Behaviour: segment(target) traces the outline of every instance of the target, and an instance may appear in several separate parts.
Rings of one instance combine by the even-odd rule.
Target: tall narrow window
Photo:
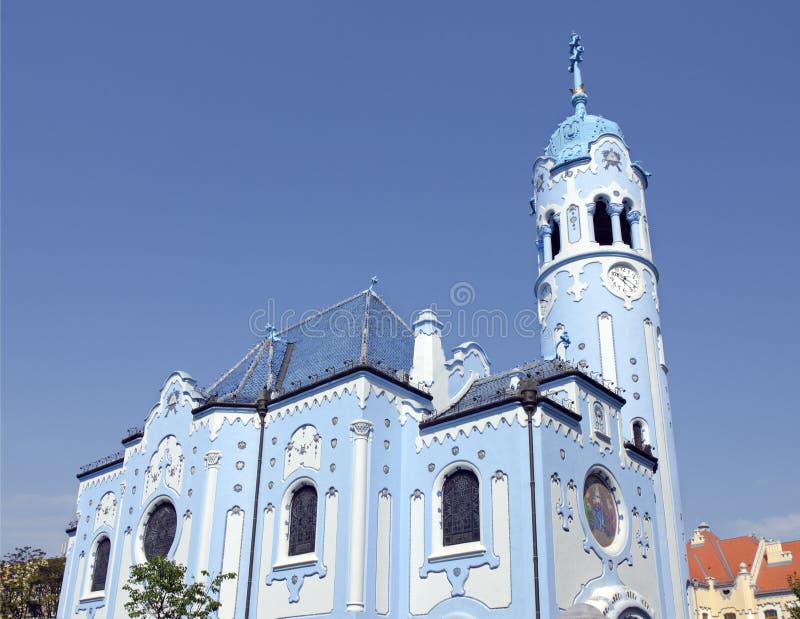
[[[644,439],[643,426],[640,421],[635,421],[632,426],[633,434],[633,440],[634,444],[637,448],[642,449],[644,444]]]
[[[307,485],[298,489],[292,497],[290,518],[289,537],[289,556],[313,552],[315,548],[317,505],[317,493],[314,487]]]
[[[550,223],[552,229],[551,242],[552,252],[552,256],[554,257],[559,254],[560,250],[561,237],[560,232],[560,227],[558,222],[555,217],[552,217],[549,223]]]
[[[95,553],[94,564],[92,579],[91,591],[103,591],[105,588],[110,551],[110,541],[108,537],[105,537],[98,542]]]
[[[592,217],[596,242],[601,245],[613,245],[613,236],[611,219],[606,209],[606,203],[601,200],[595,201],[595,209]]]
[[[620,215],[620,225],[622,242],[630,247],[633,247],[632,239],[631,226],[627,217],[630,207],[626,202],[623,212]]]
[[[480,522],[479,483],[475,474],[471,471],[461,469],[448,476],[443,485],[442,509],[443,513],[443,545],[446,546],[476,541],[480,541]]]

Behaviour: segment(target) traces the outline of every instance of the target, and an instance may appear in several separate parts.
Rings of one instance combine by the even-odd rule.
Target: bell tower
[[[531,204],[536,221],[538,275],[535,286],[541,332],[542,357],[550,357],[555,354],[574,363],[589,373],[598,373],[608,386],[622,389],[627,403],[622,407],[622,433],[633,447],[659,459],[655,478],[658,563],[662,609],[675,609],[674,618],[687,616],[685,544],[665,358],[659,314],[658,270],[653,260],[645,199],[649,175],[632,156],[618,124],[586,111],[588,96],[580,73],[584,49],[579,35],[571,34],[569,71],[573,74],[572,113],[555,130],[546,149],[533,166],[534,193]]]

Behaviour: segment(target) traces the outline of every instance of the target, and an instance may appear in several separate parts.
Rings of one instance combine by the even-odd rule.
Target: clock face
[[[606,277],[607,282],[611,290],[616,293],[625,297],[633,297],[639,293],[641,289],[642,281],[638,271],[630,265],[625,263],[619,263],[612,266],[609,270]]]

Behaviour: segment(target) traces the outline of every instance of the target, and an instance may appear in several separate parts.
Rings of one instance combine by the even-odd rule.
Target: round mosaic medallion
[[[618,520],[617,503],[611,491],[605,481],[596,473],[592,473],[586,479],[583,492],[585,514],[591,533],[602,547],[608,547],[615,541],[618,530]]]

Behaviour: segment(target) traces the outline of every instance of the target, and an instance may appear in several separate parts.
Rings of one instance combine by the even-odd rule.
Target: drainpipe
[[[538,383],[528,375],[520,381],[518,388],[522,406],[527,416],[528,443],[529,451],[530,483],[532,538],[535,608],[535,619],[541,618],[539,587],[539,569],[536,512],[535,487],[535,471],[533,445],[532,417],[539,399]]]
[[[254,503],[252,513],[252,529],[248,573],[246,600],[244,619],[249,619],[250,612],[255,550],[257,521],[260,485],[263,459],[263,448],[265,425],[265,419],[267,411],[267,406],[270,400],[269,393],[266,388],[259,392],[256,402],[256,410],[259,416],[260,425],[259,444],[257,460],[256,481],[254,496]]]

